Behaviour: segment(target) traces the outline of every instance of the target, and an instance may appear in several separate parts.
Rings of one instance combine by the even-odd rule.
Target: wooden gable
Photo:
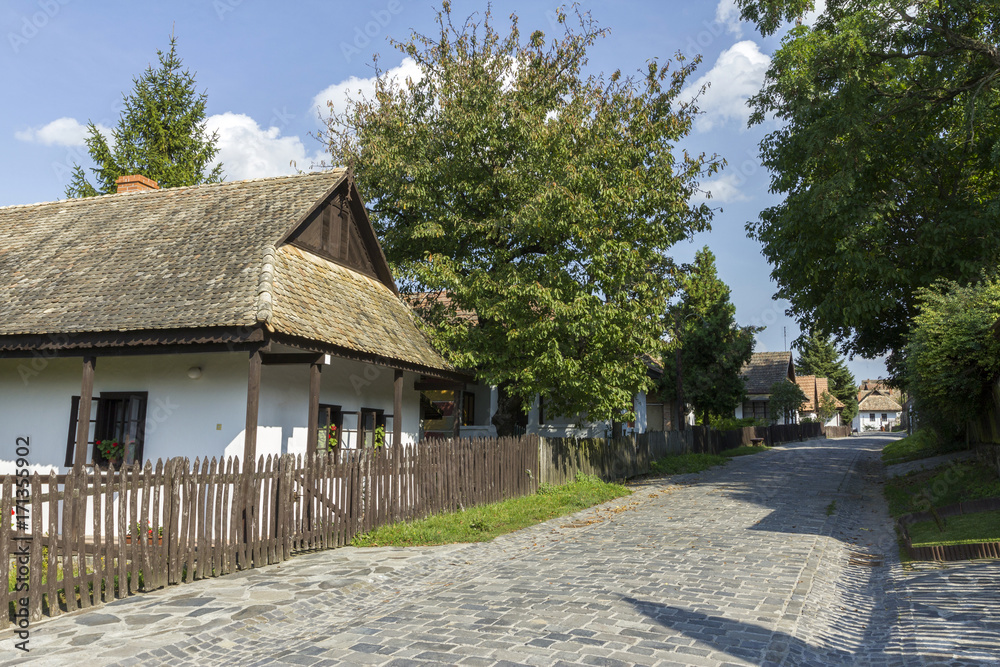
[[[303,220],[284,238],[283,242],[291,244],[385,283],[394,292],[398,292],[362,202],[353,184],[353,179],[344,180],[327,196],[309,211]]]

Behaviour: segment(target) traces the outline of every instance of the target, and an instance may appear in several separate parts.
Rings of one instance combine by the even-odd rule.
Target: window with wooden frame
[[[462,426],[471,426],[475,424],[475,393],[471,392],[463,392],[462,415]]]
[[[381,440],[380,445],[385,444],[385,431],[386,421],[383,410],[362,407],[360,411],[359,424],[359,438],[363,448],[370,449],[374,447],[376,443],[376,433],[377,429],[381,428]]]
[[[94,444],[103,440],[116,440],[122,444],[124,449],[123,463],[144,462],[143,454],[145,423],[148,392],[101,392],[99,396],[93,399],[90,426],[88,430],[88,442],[91,446],[91,463],[102,466],[108,465],[108,461]],[[78,418],[79,419],[80,396],[73,396],[71,402],[71,412],[69,424],[65,465],[70,468],[74,463]]]
[[[340,405],[319,404],[318,420],[318,451],[331,451],[340,446],[343,440],[343,426],[344,416]]]

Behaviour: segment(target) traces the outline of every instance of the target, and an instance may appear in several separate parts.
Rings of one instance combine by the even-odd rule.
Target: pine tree
[[[795,366],[796,373],[800,375],[811,375],[828,378],[831,393],[846,405],[842,414],[845,422],[852,420],[857,412],[857,389],[853,375],[848,368],[845,361],[839,353],[830,337],[817,331],[813,331],[796,342],[795,346],[799,353]]]
[[[151,64],[141,77],[133,80],[134,88],[130,95],[123,95],[124,107],[116,128],[112,130],[113,141],[111,146],[93,122],[88,123],[87,149],[96,167],[90,169],[96,177],[96,186],[90,183],[82,166],[74,165],[71,182],[66,189],[67,197],[84,197],[115,193],[117,189],[116,182],[120,176],[138,174],[157,181],[161,187],[174,187],[219,182],[223,177],[221,164],[210,166],[218,152],[216,133],[208,135],[205,126],[206,93],[196,93],[194,76],[187,70],[181,70],[182,62],[176,51],[176,38],[171,35],[169,52],[157,51],[160,67],[154,70]]]
[[[694,405],[704,424],[708,425],[710,416],[732,416],[736,407],[741,404],[745,396],[745,383],[739,372],[752,354],[756,329],[752,327],[739,327],[735,321],[735,307],[730,300],[730,291],[727,285],[717,277],[714,254],[706,247],[696,253],[695,262],[682,282],[682,295],[680,301],[668,316],[668,324],[672,326],[673,346],[680,346],[683,400]],[[665,372],[666,383],[676,376],[676,367]],[[676,358],[676,354],[668,354],[666,360],[668,364]]]

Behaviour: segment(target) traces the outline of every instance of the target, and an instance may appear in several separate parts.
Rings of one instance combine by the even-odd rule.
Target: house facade
[[[823,422],[823,426],[842,426],[841,412],[846,406],[830,392],[828,378],[812,376],[796,376],[796,382],[807,398],[799,411],[799,419],[809,418],[815,420],[820,420],[819,412],[820,402],[826,394],[832,400],[836,411],[834,415]]]
[[[234,456],[244,459],[288,453],[307,453],[327,446],[349,448],[415,442],[421,437],[421,382],[461,391],[473,379],[451,367],[430,345],[398,291],[349,172],[338,171],[160,190],[148,178],[120,183],[120,194],[0,208],[0,230],[5,240],[0,269],[0,440],[29,439],[32,470],[48,471],[109,461],[99,443],[118,442],[125,462],[174,457]],[[11,472],[15,462],[0,454],[0,472]]]
[[[778,382],[787,381],[795,383],[796,379],[791,352],[756,352],[742,369],[741,373],[745,380],[747,397],[743,404],[735,409],[736,419],[752,418],[771,423],[783,424],[797,422],[797,415],[793,414],[787,421],[784,415],[775,415],[770,402],[772,387]]]
[[[544,399],[538,396],[529,412],[526,433],[552,438],[598,438],[613,437],[612,431],[613,423],[606,421],[590,421],[584,413],[570,416],[555,414],[547,410]],[[669,430],[672,404],[643,392],[638,392],[633,398],[631,406],[635,419],[622,425],[623,435],[640,434],[649,431],[660,431]],[[646,354],[643,358],[647,368],[647,375],[651,380],[658,381],[664,376],[662,365]]]
[[[866,391],[859,392],[859,407],[858,412],[853,421],[852,426],[857,432],[889,430],[901,423],[903,408],[884,388],[874,388]]]

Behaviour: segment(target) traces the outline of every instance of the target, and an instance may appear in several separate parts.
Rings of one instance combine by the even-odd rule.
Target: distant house
[[[45,470],[107,462],[96,443],[108,439],[124,445],[126,462],[175,457],[237,456],[242,458],[313,451],[331,444],[349,448],[419,440],[420,383],[463,384],[472,379],[448,364],[417,327],[413,313],[401,299],[351,175],[343,169],[321,173],[166,189],[139,175],[120,178],[119,194],[0,209],[0,421],[0,441],[13,443],[16,437],[30,437],[32,465]],[[0,469],[14,466],[9,459],[0,461]]]
[[[791,352],[759,352],[754,354],[741,371],[746,383],[747,398],[742,406],[737,407],[735,413],[736,418],[752,418],[780,424],[786,423],[783,415],[775,415],[770,405],[771,389],[775,383],[783,381],[797,382]],[[790,422],[795,423],[797,416],[793,415]]]
[[[590,422],[585,414],[569,416],[553,414],[546,410],[544,399],[538,398],[535,402],[528,416],[527,432],[553,438],[602,438],[610,436],[612,423],[604,421]],[[649,431],[663,431],[669,426],[672,403],[653,399],[644,392],[639,392],[633,398],[632,408],[636,419],[623,425],[625,434],[640,434]],[[644,355],[643,360],[647,368],[647,375],[656,382],[663,377],[663,366],[649,355]]]
[[[852,427],[857,431],[886,430],[901,423],[904,408],[895,400],[887,389],[879,388],[874,388],[869,390],[859,392],[859,410],[853,421]]]
[[[841,426],[841,412],[846,406],[830,392],[828,378],[808,375],[808,376],[796,376],[796,382],[807,397],[799,412],[800,419],[804,418],[819,419],[819,408],[822,397],[827,393],[833,400],[837,412],[823,424],[827,426]]]

